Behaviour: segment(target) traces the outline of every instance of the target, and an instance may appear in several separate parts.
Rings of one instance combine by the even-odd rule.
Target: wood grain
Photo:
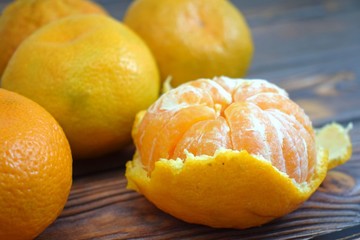
[[[69,199],[63,212],[56,222],[44,231],[37,239],[209,239],[306,239],[326,233],[330,233],[360,223],[360,64],[360,0],[254,0],[250,1],[232,0],[234,4],[241,9],[251,27],[256,49],[252,67],[248,76],[252,78],[264,78],[278,84],[287,90],[292,98],[301,105],[310,116],[316,128],[334,120],[344,124],[353,122],[354,127],[351,133],[353,145],[353,156],[349,162],[329,172],[327,177],[317,192],[296,211],[261,227],[245,230],[217,229],[186,223],[176,219],[159,210],[137,193],[126,189],[126,180],[124,176],[124,163],[131,158],[134,149],[130,146],[127,150],[101,158],[74,163],[75,179]],[[131,0],[98,0],[115,18],[121,19]],[[0,10],[10,1],[0,0]]]
[[[360,223],[360,121],[354,123],[354,129],[350,132],[354,145],[354,153],[352,158],[348,163],[329,172],[325,180],[317,192],[296,211],[261,227],[245,230],[215,229],[183,222],[172,217],[160,211],[139,194],[125,189],[126,185],[123,168],[104,173],[80,178],[75,180],[73,188],[67,204],[62,214],[55,223],[46,230],[38,239],[134,239],[139,238],[162,239],[233,239],[237,238],[246,239],[281,239],[306,238],[333,231]]]

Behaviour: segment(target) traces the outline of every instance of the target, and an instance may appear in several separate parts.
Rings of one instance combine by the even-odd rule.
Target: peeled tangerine
[[[184,84],[167,92],[147,110],[139,113],[135,122],[132,134],[137,150],[132,161],[127,162],[126,176],[128,180],[128,188],[133,189],[144,195],[159,208],[168,213],[187,222],[202,224],[214,227],[235,228],[246,228],[260,225],[293,211],[315,191],[324,179],[329,169],[347,161],[351,155],[352,148],[348,130],[335,123],[327,126],[315,133],[310,120],[301,108],[289,98],[286,92],[278,87],[264,80],[254,80],[232,79],[222,77],[211,80],[202,79]]]

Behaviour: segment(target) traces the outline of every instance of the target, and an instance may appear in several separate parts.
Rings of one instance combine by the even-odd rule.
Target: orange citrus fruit
[[[189,82],[167,92],[145,111],[138,113],[133,130],[133,138],[137,149],[133,159],[127,163],[126,176],[128,180],[128,188],[133,189],[143,194],[160,209],[188,222],[208,225],[214,227],[237,228],[246,228],[260,225],[293,211],[313,193],[324,179],[334,151],[328,147],[340,148],[335,155],[342,163],[351,157],[351,143],[345,130],[339,126],[319,131],[323,136],[317,139],[310,120],[301,108],[289,98],[286,92],[278,87],[264,80],[245,80],[222,77],[212,80],[203,79]],[[323,143],[320,138],[328,139],[335,135],[342,136],[335,139],[336,144]]]
[[[72,160],[69,144],[62,129],[51,115],[44,109],[34,102],[22,96],[0,88],[0,207],[1,211],[0,218],[0,239],[33,239],[55,220],[62,210],[68,198],[72,182]]]
[[[24,41],[12,58],[3,76],[2,87],[17,92],[28,97],[41,105],[51,113],[63,128],[68,138],[75,158],[85,158],[97,156],[119,149],[131,141],[131,127],[137,112],[148,107],[158,97],[160,84],[159,75],[155,60],[147,46],[135,33],[119,22],[109,17],[98,15],[79,15],[61,19],[45,26]]]
[[[236,7],[226,0],[135,0],[125,14],[124,22],[134,30],[144,39],[151,49],[158,63],[162,79],[165,80],[169,75],[173,79],[172,84],[176,86],[187,81],[205,77],[211,78],[215,76],[224,75],[231,77],[243,77],[250,65],[253,52],[253,45],[250,31],[245,19]]]
[[[17,48],[22,42],[26,38],[39,28],[53,21],[70,15],[94,13],[106,15],[106,13],[104,9],[95,3],[87,0],[15,0],[6,7],[0,17],[0,78],[3,73],[9,60]]]

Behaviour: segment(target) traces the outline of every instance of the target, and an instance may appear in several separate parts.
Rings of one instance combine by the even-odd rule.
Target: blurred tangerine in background
[[[67,16],[79,14],[97,14],[108,15],[102,7],[91,1],[87,0],[15,0],[8,5],[0,16],[0,79],[11,57],[21,43],[36,30],[45,25],[51,22]]]
[[[227,0],[136,0],[131,4],[124,17],[124,22],[142,37],[149,46],[153,53],[157,61],[160,71],[161,77],[163,81],[168,77],[172,77],[172,83],[175,87],[182,83],[200,78],[210,78],[223,75],[230,77],[244,77],[251,64],[253,52],[253,43],[250,30],[245,19],[239,10]]]

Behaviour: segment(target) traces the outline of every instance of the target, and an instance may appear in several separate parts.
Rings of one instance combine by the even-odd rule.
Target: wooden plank
[[[255,45],[255,52],[254,63],[252,67],[252,72],[261,73],[300,66],[311,66],[313,63],[332,60],[328,56],[332,56],[338,59],[346,59],[350,52],[350,57],[354,54],[359,52],[360,33],[360,29],[358,25],[360,18],[359,10],[351,12],[346,12],[343,14],[329,14],[328,16],[316,19],[305,20],[290,20],[287,22],[275,23],[271,25],[263,25],[252,28]]]
[[[160,211],[139,194],[125,189],[126,183],[124,176],[124,170],[118,169],[111,172],[76,179],[67,204],[62,214],[57,221],[44,232],[38,239],[74,239],[74,235],[78,239],[127,239],[131,238],[172,239],[227,239],[231,238],[252,239],[273,239],[304,238],[340,229],[360,223],[360,175],[360,120],[355,123],[351,136],[354,144],[354,155],[348,163],[329,172],[327,177],[317,192],[296,211],[290,214],[263,226],[246,230],[215,229],[203,226],[185,223],[170,216]]]

